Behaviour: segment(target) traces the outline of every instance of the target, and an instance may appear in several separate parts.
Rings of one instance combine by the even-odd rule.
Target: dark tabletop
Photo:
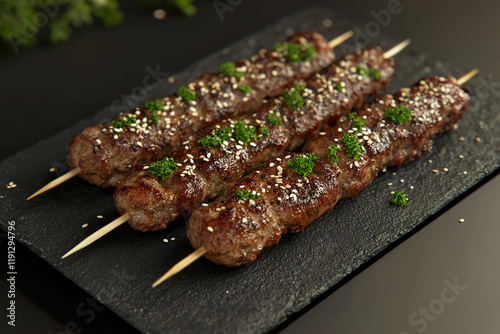
[[[219,17],[211,1],[195,1],[199,12],[194,18],[185,18],[170,10],[164,20],[155,20],[149,11],[137,11],[132,1],[123,4],[127,22],[118,27],[106,30],[97,25],[77,30],[70,41],[52,46],[42,43],[0,60],[0,108],[3,118],[0,127],[0,158],[5,158],[81,120],[89,117],[105,107],[124,100],[126,94],[133,100],[149,69],[159,69],[164,73],[176,73],[196,61],[276,21],[282,17],[308,7],[323,5],[357,21],[366,22],[365,29],[379,29],[397,39],[412,38],[414,50],[437,55],[463,68],[478,68],[489,81],[485,86],[490,88],[474,93],[500,99],[500,68],[497,60],[500,44],[498,15],[500,3],[496,1],[471,2],[467,1],[359,1],[355,3],[327,1],[242,1]],[[499,273],[493,269],[497,263],[481,266],[472,265],[492,254],[500,254],[499,248],[484,240],[484,234],[494,235],[494,218],[489,225],[468,226],[472,231],[461,236],[461,244],[476,245],[477,252],[466,253],[473,258],[467,261],[450,261],[454,248],[449,246],[449,252],[439,252],[452,235],[444,228],[432,233],[425,233],[441,224],[433,223],[358,276],[333,295],[340,296],[329,309],[332,313],[346,315],[336,322],[325,327],[347,333],[361,330],[356,315],[363,314],[366,324],[375,324],[371,332],[386,333],[395,330],[389,322],[406,324],[411,311],[400,315],[393,312],[403,304],[411,310],[430,304],[434,297],[419,299],[420,293],[407,294],[401,299],[401,293],[391,282],[408,281],[408,270],[400,269],[402,260],[413,254],[420,254],[423,247],[435,246],[434,261],[415,261],[411,284],[425,295],[438,296],[447,279],[452,282],[459,273],[463,273],[464,285],[473,286],[466,292],[478,298],[462,299],[447,309],[463,307],[471,318],[484,320],[485,328],[495,328],[495,317],[487,315],[498,313],[500,289],[490,283]],[[134,330],[108,310],[95,306],[95,318],[78,314],[77,310],[91,301],[84,292],[26,249],[17,247],[18,273],[16,285],[17,290],[18,314],[16,333],[58,333],[77,326],[83,334],[118,330],[126,332]],[[448,328],[446,318],[453,318],[457,329],[454,333],[471,333],[474,321],[447,310],[439,319],[427,322],[437,328]],[[498,194],[498,176],[489,187],[488,194]],[[369,291],[386,291],[377,297],[359,292],[363,287]],[[491,295],[498,301],[485,305],[478,302]],[[386,16],[388,8],[397,8],[397,13]],[[2,246],[2,259],[6,259],[6,249]],[[4,299],[5,277],[1,282]],[[314,319],[312,324],[318,324],[320,320]],[[6,325],[3,319],[0,328]]]

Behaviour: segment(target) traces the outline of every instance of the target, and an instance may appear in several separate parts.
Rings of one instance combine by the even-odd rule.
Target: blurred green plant
[[[11,44],[17,54],[19,48],[29,46],[37,41],[37,34],[41,28],[49,25],[50,37],[51,42],[67,41],[71,36],[73,29],[93,23],[94,18],[98,18],[104,26],[109,27],[122,23],[124,16],[119,7],[118,0],[0,0],[0,37],[3,43]],[[170,0],[169,2],[179,9],[185,16],[191,16],[196,13],[196,9],[192,4],[193,0]],[[142,4],[148,7],[164,4],[166,0],[137,0]]]

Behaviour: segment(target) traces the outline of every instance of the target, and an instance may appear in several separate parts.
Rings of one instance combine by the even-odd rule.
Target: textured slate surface
[[[150,287],[151,283],[179,260],[192,251],[184,232],[184,222],[177,222],[164,231],[156,233],[140,233],[123,226],[93,245],[63,261],[60,256],[91,233],[118,216],[113,205],[112,190],[102,190],[77,178],[29,202],[24,198],[64,171],[67,142],[83,128],[112,117],[114,113],[110,107],[84,121],[5,160],[0,163],[0,225],[4,230],[8,220],[15,220],[18,240],[120,316],[143,332],[198,333],[202,332],[255,333],[273,330],[320,295],[334,288],[340,281],[416,227],[427,222],[439,211],[500,167],[500,108],[495,100],[479,100],[473,94],[489,90],[485,78],[478,75],[466,85],[473,95],[469,109],[457,130],[436,138],[433,150],[416,161],[381,175],[356,198],[339,203],[335,209],[322,217],[300,234],[285,236],[279,245],[267,251],[252,265],[234,269],[220,267],[202,259],[155,290]],[[170,93],[202,72],[216,70],[221,62],[251,56],[259,47],[268,47],[284,38],[287,30],[322,30],[329,39],[354,27],[354,23],[326,9],[312,9],[287,18],[195,64],[177,75],[174,84],[165,83],[150,93],[147,100]],[[458,77],[468,71],[432,56],[415,52],[411,48],[396,57],[396,75],[389,92],[411,84],[425,75],[453,75]],[[391,206],[388,202],[390,190],[405,190],[410,198],[409,206],[402,208]],[[398,42],[382,34],[369,39],[357,38],[358,43],[389,47]],[[352,45],[338,49],[338,56],[352,51]],[[327,18],[334,22],[328,30],[323,27],[322,21]],[[14,180],[18,188],[7,189],[5,185]],[[56,173],[48,172],[51,167],[56,167]],[[80,226],[85,223],[90,225],[84,229]]]

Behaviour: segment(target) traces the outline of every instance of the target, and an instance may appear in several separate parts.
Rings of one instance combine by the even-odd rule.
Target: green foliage
[[[365,123],[364,120],[358,117],[356,117],[352,122],[351,126],[353,127],[351,128],[356,128],[358,132],[362,132],[362,128],[365,127]]]
[[[297,43],[292,43],[286,42],[288,43],[279,43],[275,45],[273,49],[276,51],[281,51],[285,52],[286,57],[289,62],[308,61],[317,54],[316,53],[315,49],[310,46]]]
[[[238,88],[240,90],[246,94],[249,94],[251,91],[251,86],[249,85],[239,85]]]
[[[304,86],[297,84],[295,86],[295,90],[285,90],[283,94],[283,98],[286,105],[291,108],[299,108],[303,106],[303,99],[300,93],[301,90],[305,88]]]
[[[260,133],[265,137],[267,137],[269,134],[269,128],[266,126],[262,126],[258,128],[259,133]]]
[[[54,43],[69,40],[75,28],[79,28],[93,23],[95,17],[106,27],[115,26],[123,22],[124,16],[120,9],[118,0],[0,0],[0,38],[5,44],[10,44],[16,53],[23,47],[29,46],[37,41],[37,35],[40,29],[48,25],[50,29],[50,41]],[[193,16],[196,12],[196,7],[192,6],[193,0],[135,0],[148,6],[160,6],[166,2],[171,3],[187,16]]]

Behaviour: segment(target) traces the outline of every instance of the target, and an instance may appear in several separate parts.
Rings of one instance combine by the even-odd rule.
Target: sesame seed
[[[463,141],[466,139],[464,137],[460,137],[459,140],[459,141]]]
[[[85,228],[90,224],[86,223],[84,224],[80,227]]]
[[[163,239],[164,244],[165,243],[168,243],[168,239],[164,238],[166,239]]]
[[[207,230],[212,233],[214,231],[213,227],[209,226],[208,228],[207,226]]]
[[[242,220],[243,224],[244,223],[248,222],[248,220],[245,216]]]
[[[50,172],[54,172],[55,170],[55,168],[50,168],[49,170]]]
[[[102,219],[104,217],[101,215],[97,215],[97,218]]]
[[[172,241],[176,239],[175,237],[172,237],[171,240]]]
[[[459,218],[459,223],[464,223],[465,221],[465,219],[461,218],[460,220]]]
[[[434,173],[438,173],[438,170],[435,169],[431,171]]]
[[[388,183],[388,186],[392,186],[393,183]]]
[[[476,142],[481,142],[481,138],[477,137],[476,140]]]
[[[208,207],[208,204],[206,203],[202,203],[202,206],[207,207]]]
[[[463,171],[463,174],[466,175],[469,173],[467,171]]]
[[[448,172],[448,168],[443,168],[443,171]]]
[[[462,159],[465,157],[463,155],[459,155],[459,158]]]

